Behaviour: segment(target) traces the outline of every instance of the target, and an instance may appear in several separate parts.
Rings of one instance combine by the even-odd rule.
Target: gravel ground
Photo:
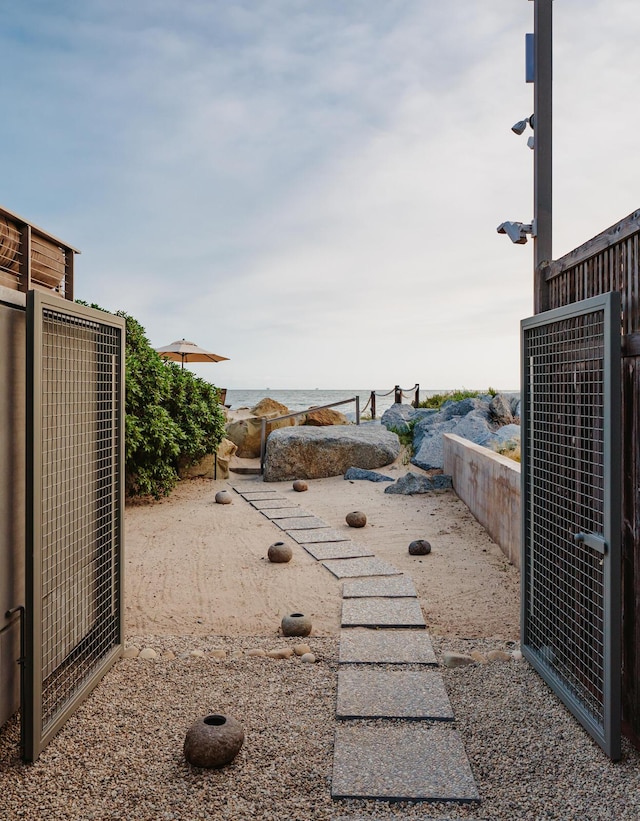
[[[338,647],[337,638],[307,639],[318,661],[311,665],[296,658],[229,657],[232,651],[279,647],[301,641],[292,639],[131,636],[128,643],[175,653],[176,659],[121,659],[33,765],[19,761],[17,719],[12,720],[0,733],[0,819],[73,820],[120,819],[154,821],[214,819],[277,821],[415,818],[466,819],[564,819],[640,819],[640,754],[624,743],[622,762],[610,763],[525,661],[506,661],[442,671],[482,799],[479,805],[385,803],[372,801],[332,801],[330,794],[334,734]],[[207,771],[190,767],[181,753],[186,731],[195,719],[212,711],[234,715],[245,726],[245,743],[235,762],[221,770]],[[498,640],[433,640],[439,657],[444,649],[466,651],[513,648]],[[227,650],[227,659],[217,660],[207,654],[218,647]],[[190,650],[205,650],[205,658],[190,657]]]

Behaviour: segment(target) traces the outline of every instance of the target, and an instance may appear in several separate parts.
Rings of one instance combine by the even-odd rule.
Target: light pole
[[[534,0],[533,68],[534,72],[534,224],[534,309],[536,314],[546,309],[545,288],[542,271],[543,267],[552,261],[552,57],[552,0]]]

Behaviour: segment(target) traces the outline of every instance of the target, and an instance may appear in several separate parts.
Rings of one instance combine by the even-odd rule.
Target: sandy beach
[[[154,658],[122,657],[32,766],[19,761],[19,723],[14,717],[0,734],[0,818],[67,821],[220,821],[351,821],[403,819],[518,821],[525,819],[632,821],[640,817],[640,755],[624,740],[622,762],[611,763],[525,661],[518,660],[519,576],[452,490],[410,497],[384,493],[384,485],[336,478],[309,481],[306,493],[296,493],[289,482],[274,485],[277,491],[412,577],[440,665],[445,650],[484,654],[500,649],[505,660],[452,669],[439,667],[481,798],[480,803],[397,802],[331,799],[342,583],[235,492],[232,505],[215,504],[215,493],[237,482],[263,482],[253,477],[232,475],[231,481],[199,479],[181,482],[171,496],[158,502],[129,504],[126,510],[126,643],[129,651],[149,650]],[[189,766],[183,755],[184,734],[195,719],[212,712],[235,716],[245,728],[245,744],[232,764],[218,771]],[[294,654],[289,659],[264,657],[270,649],[292,648],[301,641],[280,636],[281,616],[294,611],[312,616],[313,631],[306,641],[317,660],[310,665]],[[290,541],[294,556],[289,564],[270,564],[266,552],[273,541]],[[420,537],[432,542],[431,554],[410,557],[407,544]],[[344,516],[354,509],[367,513],[367,527],[348,528]],[[401,458],[382,472],[398,477],[409,469]]]

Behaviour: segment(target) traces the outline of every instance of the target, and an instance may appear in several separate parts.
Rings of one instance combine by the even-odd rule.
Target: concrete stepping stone
[[[262,509],[259,511],[266,517],[272,520],[287,519],[297,519],[303,517],[317,519],[311,514],[298,507]]]
[[[348,541],[348,537],[338,531],[325,526],[323,527],[310,530],[306,530],[303,532],[293,532],[289,535],[299,544],[303,544],[329,542],[339,542]]]
[[[406,598],[367,598],[343,599],[342,610],[342,627],[368,627],[427,628],[418,600],[404,597]]]
[[[302,530],[316,532],[314,531],[325,529],[330,529],[328,525],[322,520],[313,516],[300,516],[300,517],[281,519],[274,519],[273,522],[284,531],[298,531]]]
[[[268,499],[277,499],[282,501],[286,501],[283,497],[279,496],[276,491],[243,491],[239,493],[246,501],[258,501]]]
[[[330,559],[341,559],[367,557],[372,557],[374,554],[368,549],[356,544],[351,541],[345,541],[343,542],[303,544],[301,546],[311,555],[319,561]]]
[[[345,581],[343,585],[343,598],[376,597],[416,597],[417,595],[414,585],[410,577],[405,575],[400,576],[356,579]]]
[[[427,801],[478,802],[480,798],[463,743],[457,731],[445,722],[403,722],[399,727],[385,722],[373,727],[346,722],[339,725],[336,731],[331,795],[334,799],[351,798],[382,799],[388,801]]]
[[[258,510],[279,509],[300,510],[299,506],[294,502],[279,498],[275,499],[266,499],[254,500],[249,503]]]
[[[401,575],[401,571],[386,562],[375,557],[369,558],[351,558],[322,561],[323,566],[338,578],[374,576],[384,576]]]
[[[348,628],[341,630],[339,650],[339,662],[354,664],[418,664],[437,665],[437,660],[429,634],[425,631],[412,629],[408,630],[394,629],[360,629]]]
[[[402,718],[406,719],[452,721],[454,715],[439,669],[412,670],[357,666],[353,667],[341,667],[338,674],[338,683],[336,717],[342,719],[379,718]]]

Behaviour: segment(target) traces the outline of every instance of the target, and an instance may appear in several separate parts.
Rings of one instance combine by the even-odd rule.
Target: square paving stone
[[[406,598],[369,598],[343,599],[342,608],[342,619],[341,623],[343,627],[410,627],[425,628],[426,626],[418,600],[404,597]]]
[[[265,509],[261,509],[261,512],[268,518],[273,520],[286,519],[292,519],[304,517],[316,519],[312,514],[306,512],[298,507],[283,508],[279,508]]]
[[[239,493],[246,501],[259,501],[267,499],[279,499],[283,501],[287,501],[275,491],[252,491],[244,492]]]
[[[395,718],[452,721],[454,716],[441,674],[436,668],[417,671],[358,666],[354,667],[343,667],[339,670],[336,715],[339,719],[374,718]]]
[[[411,578],[405,575],[400,576],[356,579],[344,582],[343,589],[343,598],[376,597],[416,597],[417,593]]]
[[[373,727],[343,723],[336,728],[332,785],[332,798],[362,798],[392,801],[409,800],[467,802],[479,801],[480,797],[460,735],[447,723],[408,722],[398,726],[390,726],[386,723]]]
[[[310,516],[301,516],[296,518],[278,519],[273,520],[276,525],[287,532],[292,531],[298,531],[302,530],[315,532],[324,529],[330,529],[328,525],[322,520],[316,517]]]
[[[429,634],[424,630],[378,629],[357,629],[349,628],[341,630],[339,653],[339,663],[386,664],[421,664],[436,665],[437,661]]]
[[[301,546],[311,555],[316,559],[320,561],[328,559],[340,559],[366,557],[372,557],[374,554],[368,549],[358,545],[349,540],[343,542],[302,544]]]
[[[322,562],[323,566],[338,578],[342,578],[366,576],[384,576],[401,575],[401,571],[386,562],[375,557],[369,558],[353,558],[329,560]]]
[[[348,541],[348,538],[339,532],[326,526],[325,527],[299,532],[294,531],[290,534],[293,539],[300,544],[328,542],[339,542]]]
[[[299,506],[295,503],[281,498],[275,498],[271,499],[267,499],[253,500],[250,502],[253,507],[259,510],[276,509],[300,510]]]

